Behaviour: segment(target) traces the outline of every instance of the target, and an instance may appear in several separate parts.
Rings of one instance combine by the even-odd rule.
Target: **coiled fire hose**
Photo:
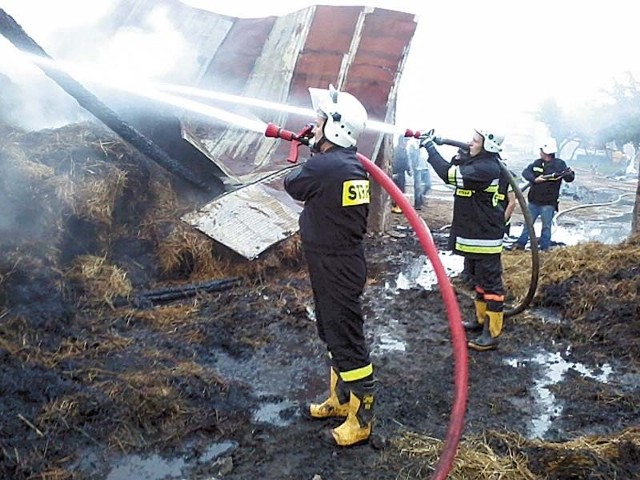
[[[540,265],[538,241],[534,229],[534,222],[525,199],[522,191],[503,161],[500,161],[500,166],[515,194],[524,218],[529,234],[531,246],[531,274],[528,289],[526,294],[518,304],[510,308],[505,308],[504,313],[505,317],[514,316],[524,311],[529,306],[535,295],[538,283]],[[463,142],[441,137],[434,137],[434,143],[441,145],[447,145],[457,147],[468,152],[469,148],[468,143]],[[413,137],[419,139],[422,133],[410,130],[406,130],[405,137]]]
[[[445,305],[452,338],[454,359],[454,398],[448,431],[442,453],[433,473],[432,480],[445,480],[452,466],[463,429],[468,393],[467,389],[468,379],[467,341],[462,325],[461,316],[455,293],[439,257],[437,249],[426,223],[422,220],[401,191],[387,174],[369,159],[358,153],[357,157],[369,173],[390,195],[395,202],[399,205],[418,238],[433,267]],[[290,154],[287,160],[293,163],[297,162],[297,149],[302,144],[309,145],[309,128],[305,127],[300,133],[296,134],[269,123],[265,132],[265,137],[279,138],[292,142]]]

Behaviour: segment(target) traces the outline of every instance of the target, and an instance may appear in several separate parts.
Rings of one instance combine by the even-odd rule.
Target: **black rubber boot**
[[[484,300],[474,300],[475,308],[475,316],[474,320],[470,321],[466,321],[462,322],[463,328],[467,331],[477,331],[481,330],[486,322],[486,313],[487,305]]]
[[[503,322],[503,312],[487,312],[487,321],[485,321],[482,334],[474,340],[468,342],[468,347],[478,351],[485,351],[497,349],[498,345],[498,338],[501,334]]]

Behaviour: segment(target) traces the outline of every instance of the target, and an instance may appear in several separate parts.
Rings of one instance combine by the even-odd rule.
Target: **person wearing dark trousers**
[[[558,209],[561,184],[563,180],[569,183],[575,180],[575,172],[561,159],[556,157],[557,145],[554,139],[547,139],[540,147],[540,158],[531,163],[523,171],[521,176],[531,184],[528,194],[528,207],[534,224],[539,216],[542,222],[541,234],[539,241],[539,247],[542,252],[551,248],[551,231],[554,214]],[[520,250],[524,249],[529,239],[528,225],[524,225],[522,233],[511,248]]]
[[[329,90],[310,88],[311,100],[318,117],[313,132],[312,149],[314,153],[304,164],[288,174],[284,181],[285,189],[291,197],[305,203],[299,219],[301,237],[312,288],[318,336],[327,348],[330,360],[329,396],[323,403],[303,405],[302,413],[306,418],[319,420],[337,418],[344,420],[339,426],[325,432],[324,439],[332,445],[350,446],[369,441],[373,427],[376,391],[373,366],[365,340],[361,297],[366,282],[367,270],[363,241],[366,233],[370,199],[368,174],[356,155],[357,139],[365,127],[367,116],[365,108],[357,99],[347,92],[340,92],[330,86]]]
[[[475,319],[464,327],[469,330],[482,329],[481,335],[467,343],[471,349],[482,351],[491,350],[497,348],[503,325],[504,295],[501,256],[504,231],[504,208],[499,199],[499,184],[501,175],[500,154],[503,137],[487,130],[476,130],[470,143],[468,157],[461,158],[458,162],[447,162],[435,148],[433,130],[422,136],[420,146],[426,149],[429,162],[439,177],[446,183],[455,186],[451,241],[453,252],[467,258],[475,286]]]
[[[403,136],[399,137],[395,148],[394,149],[392,161],[392,179],[396,185],[403,194],[406,192],[406,175],[411,172],[407,147],[408,139]],[[392,202],[392,213],[402,213],[402,209],[394,202]]]

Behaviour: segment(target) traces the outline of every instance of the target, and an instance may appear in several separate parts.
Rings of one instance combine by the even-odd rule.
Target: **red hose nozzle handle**
[[[419,131],[415,131],[408,129],[406,129],[404,136],[404,137],[408,138],[412,137],[418,139],[419,139],[422,133]]]

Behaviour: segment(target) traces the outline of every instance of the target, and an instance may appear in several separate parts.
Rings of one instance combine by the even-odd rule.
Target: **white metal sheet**
[[[183,215],[182,220],[222,244],[248,259],[253,260],[273,245],[289,237],[298,231],[298,218],[303,206],[292,199],[282,188],[282,180],[284,173],[234,191],[217,198],[196,211]]]

